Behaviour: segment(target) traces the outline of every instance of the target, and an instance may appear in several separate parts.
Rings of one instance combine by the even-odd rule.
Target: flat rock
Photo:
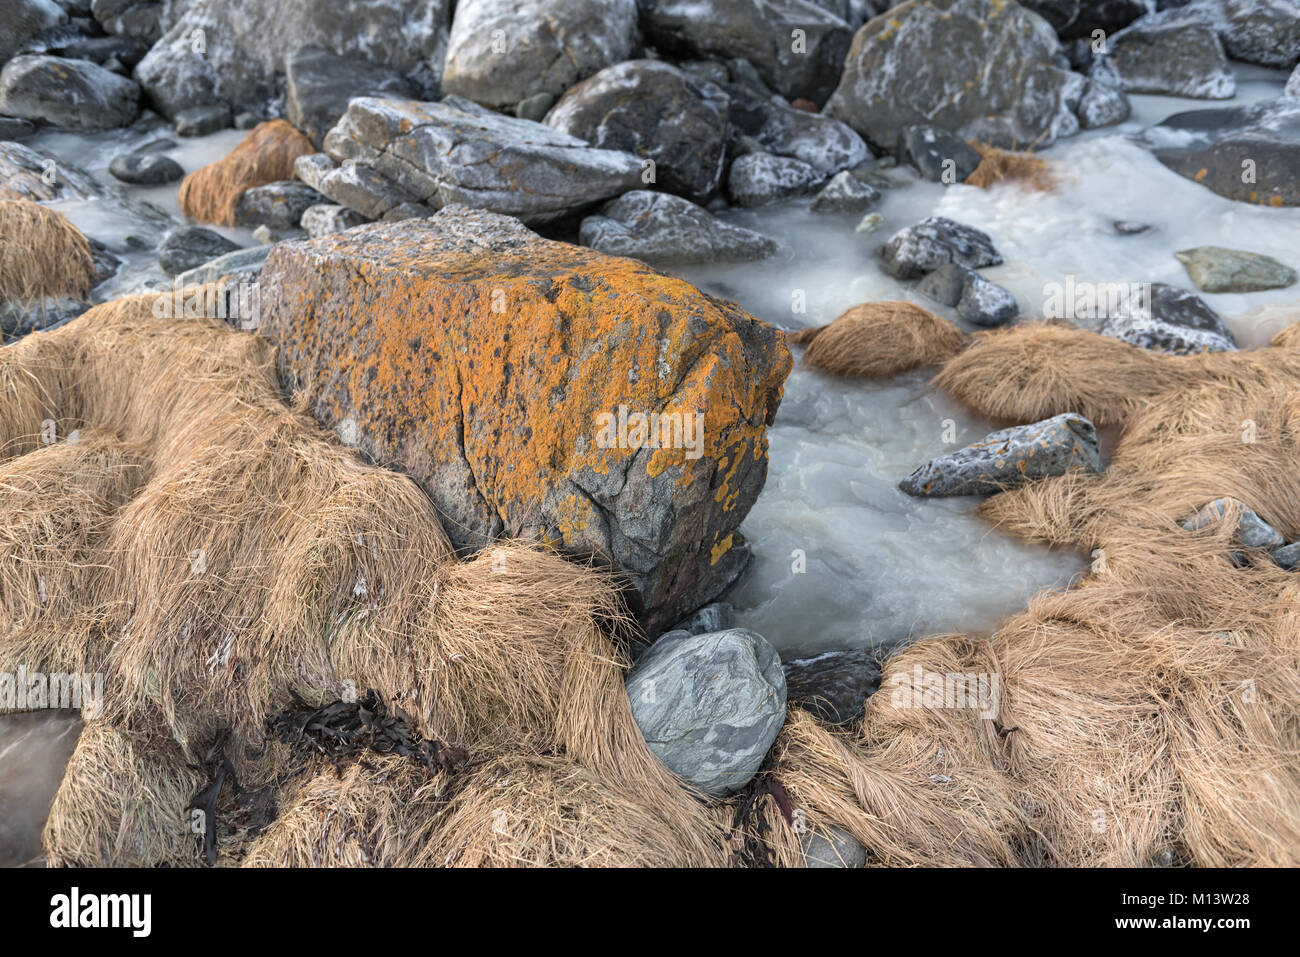
[[[1109,39],[1107,52],[1093,69],[1128,93],[1160,94],[1209,99],[1229,99],[1236,93],[1235,79],[1219,38],[1213,30],[1199,23],[1188,23],[1149,27],[1140,21]]]
[[[1247,548],[1274,550],[1285,544],[1285,538],[1255,512],[1235,498],[1225,497],[1214,500],[1180,522],[1181,527],[1191,532],[1217,525],[1229,511],[1235,511],[1238,517],[1232,540],[1235,545]]]
[[[344,117],[325,139],[325,151],[339,163],[351,162],[369,168],[417,202],[436,208],[453,203],[510,214],[528,222],[545,222],[641,186],[642,162],[632,154],[594,148],[581,140],[543,124],[495,114],[471,112],[446,103],[402,102],[363,97],[352,100]],[[323,194],[372,218],[379,217],[320,185],[312,184]]]
[[[1061,48],[1056,34],[1044,19],[1016,4],[992,0],[907,0],[866,24],[855,37],[844,64],[842,80],[824,111],[854,128],[881,152],[893,149],[904,127],[924,123],[947,129],[964,140],[974,138],[1007,148],[1033,143],[1042,148],[1080,128],[1075,112],[1083,92],[1084,77],[1060,66]]]
[[[719,595],[744,569],[749,551],[738,529],[766,479],[766,434],[792,361],[782,333],[727,301],[716,300],[635,260],[541,238],[508,216],[449,206],[428,219],[366,225],[311,241],[287,241],[275,245],[260,279],[263,335],[276,344],[280,381],[313,396],[311,411],[328,427],[354,435],[359,451],[410,474],[430,496],[458,548],[476,548],[503,536],[543,540],[572,555],[595,555],[624,573],[646,632],[653,634]],[[682,417],[660,421],[652,438],[646,416],[651,410]]]
[[[933,182],[943,182],[948,184],[961,183],[976,170],[981,160],[980,154],[964,140],[948,131],[931,125],[913,125],[904,128],[900,133],[895,155],[899,162],[909,164],[919,172],[923,178]]]
[[[317,204],[303,211],[299,224],[309,237],[314,238],[346,230],[368,222],[366,218],[342,205],[332,204]]]
[[[346,111],[350,98],[361,96],[412,98],[418,95],[416,86],[396,71],[356,57],[342,56],[320,47],[306,46],[286,54],[284,62],[287,117],[290,123],[310,138],[316,147],[320,149],[324,137]]]
[[[947,263],[953,263],[973,269],[1001,264],[1003,260],[986,234],[976,228],[942,217],[928,217],[916,226],[907,227],[894,234],[880,250],[886,272],[898,279],[919,278]]]
[[[337,203],[348,207],[369,220],[378,220],[392,212],[420,204],[415,194],[401,188],[368,164],[350,160],[337,165],[328,154],[320,153],[298,157],[295,161],[295,175],[317,193]]]
[[[636,36],[637,0],[458,0],[451,27],[442,82],[443,90],[495,108],[511,107],[540,91],[558,96],[575,83],[630,57]]]
[[[776,241],[759,233],[719,220],[703,208],[681,197],[647,190],[636,190],[624,194],[606,205],[600,213],[583,219],[578,238],[582,245],[613,255],[630,256],[651,263],[697,263],[749,261],[766,258],[776,253],[779,247]]]
[[[57,200],[83,200],[98,197],[103,193],[102,187],[84,171],[55,157],[51,154],[19,143],[0,141],[0,199],[25,199],[37,202],[47,202]],[[58,173],[52,177],[44,175],[48,169],[55,169]]]
[[[137,116],[140,90],[136,83],[88,61],[45,56],[22,55],[11,59],[0,73],[0,113],[19,118],[48,123],[55,126],[82,129],[109,129],[129,125]]]
[[[669,632],[656,641],[631,670],[626,684],[633,715],[650,749],[677,775],[709,797],[718,798],[742,789],[756,774],[785,720],[786,686],[779,655],[761,635],[745,629],[732,630],[693,636],[685,632]]]
[[[931,497],[993,493],[1022,485],[1039,478],[1062,475],[1076,471],[1100,473],[1102,469],[1095,428],[1088,419],[1073,413],[1065,413],[1039,422],[993,432],[980,441],[926,463],[899,484],[900,489],[910,495]]]
[[[1003,325],[1015,318],[1020,313],[1017,301],[1010,291],[973,272],[967,276],[956,308],[959,316],[968,322],[981,327],[994,327]]]
[[[173,276],[187,271],[240,248],[237,244],[210,229],[194,226],[177,228],[166,234],[158,250],[159,267],[166,273]]]
[[[811,192],[824,181],[825,176],[813,167],[799,160],[763,152],[744,154],[733,161],[727,180],[727,195],[734,204],[747,207],[761,206]]]
[[[1294,269],[1266,255],[1214,246],[1205,246],[1179,251],[1174,254],[1184,266],[1189,276],[1199,289],[1206,292],[1248,292],[1287,287],[1296,282],[1297,274]]]
[[[1234,337],[1219,315],[1195,294],[1163,283],[1152,283],[1144,287],[1148,294],[1144,296],[1127,295],[1122,299],[1114,313],[1106,319],[1099,332],[1140,347],[1171,354],[1193,354],[1211,351],[1229,351],[1237,348]]]
[[[822,188],[813,201],[810,208],[813,213],[862,213],[880,200],[881,196],[880,192],[868,183],[854,176],[851,171],[846,170],[837,174]]]
[[[246,190],[240,197],[235,212],[235,226],[252,227],[264,225],[273,230],[288,230],[297,228],[307,209],[324,202],[324,197],[314,189],[304,183],[290,180],[275,182]]]
[[[880,663],[875,654],[866,648],[840,651],[814,652],[788,652],[783,661],[789,703],[812,713],[822,720],[835,724],[845,724],[862,716],[865,701],[879,688],[881,674]]]
[[[634,60],[611,66],[568,89],[545,118],[545,124],[599,148],[631,154],[653,163],[654,182],[661,188],[702,203],[718,191],[724,168],[729,97],[720,86],[693,79],[673,65],[653,60]]]
[[[159,153],[143,153],[136,152],[116,155],[110,163],[108,172],[121,182],[138,185],[158,185],[176,181],[184,177],[184,170],[176,161]]]
[[[229,127],[232,120],[230,108],[223,103],[192,107],[182,110],[175,115],[173,122],[177,135],[184,137],[195,137],[207,135]]]

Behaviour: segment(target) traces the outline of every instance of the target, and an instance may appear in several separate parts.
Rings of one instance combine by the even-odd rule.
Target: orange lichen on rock
[[[246,190],[281,180],[293,179],[296,157],[316,152],[310,140],[284,120],[277,119],[260,124],[251,131],[229,155],[186,176],[181,185],[178,196],[183,213],[197,220],[227,226],[233,226],[238,199]]]

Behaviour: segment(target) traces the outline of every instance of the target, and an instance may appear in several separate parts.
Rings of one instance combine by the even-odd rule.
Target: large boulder
[[[1141,293],[1135,295],[1133,290],[1118,302],[1113,315],[1107,317],[1099,332],[1140,347],[1170,354],[1192,354],[1210,351],[1229,351],[1238,348],[1233,335],[1220,316],[1195,294],[1163,283],[1152,283],[1143,285]]]
[[[1235,79],[1219,38],[1209,27],[1196,23],[1188,23],[1149,27],[1140,22],[1110,38],[1107,54],[1093,68],[1093,75],[1102,77],[1128,93],[1162,94],[1207,99],[1227,99],[1235,95]]]
[[[975,137],[1003,147],[1047,146],[1059,137],[1076,133],[1079,127],[1075,112],[1084,90],[1084,77],[1058,65],[1061,48],[1055,33],[1045,20],[1014,3],[1001,0],[908,0],[867,23],[857,34],[847,57],[841,82],[827,105],[826,113],[847,123],[881,151],[893,150],[904,127],[924,123],[950,130],[965,139]]]
[[[319,47],[304,47],[287,54],[284,62],[287,117],[292,124],[311,139],[318,149],[325,135],[344,114],[351,99],[360,96],[406,98],[418,95],[415,85],[394,70],[354,57],[344,57]]]
[[[464,109],[452,104],[357,98],[350,103],[347,113],[325,139],[325,150],[332,159],[366,175],[373,173],[415,201],[436,208],[449,204],[461,204],[513,215],[532,223],[556,218],[640,186],[642,162],[631,154],[593,148],[583,141],[537,122]],[[377,214],[314,182],[319,192],[374,219]]]
[[[730,224],[716,218],[703,208],[681,197],[647,190],[636,190],[624,194],[606,205],[599,214],[586,217],[580,225],[579,241],[583,245],[612,255],[629,256],[654,264],[732,262],[763,259],[776,253],[779,247],[776,241],[760,233]]]
[[[1003,260],[987,234],[973,227],[940,216],[932,216],[915,225],[898,231],[881,247],[880,252],[885,270],[895,278],[908,279],[919,278],[947,264],[952,263],[972,269],[1001,264]]]
[[[286,54],[310,45],[388,68],[417,80],[422,89],[436,84],[443,64],[450,0],[239,0],[190,0],[170,28],[137,66],[135,74],[154,108],[169,119],[187,107],[223,102],[237,110],[272,95]]]
[[[838,81],[852,34],[848,23],[824,8],[806,0],[641,0],[642,28],[657,48],[677,58],[731,59],[742,58],[753,64],[767,85],[789,99],[801,97],[823,105]]]
[[[757,772],[785,720],[786,684],[779,655],[763,637],[746,629],[731,629],[697,636],[680,630],[664,634],[638,661],[628,677],[626,685],[634,717],[650,749],[677,775],[712,799],[743,789]]]
[[[574,83],[631,56],[637,24],[637,0],[460,0],[456,7],[448,43],[443,79],[443,90],[492,107],[509,107],[541,92],[558,96]]]
[[[653,162],[654,182],[661,188],[700,202],[708,199],[717,191],[724,169],[729,96],[717,84],[695,80],[675,66],[656,60],[631,60],[608,68],[570,88],[546,116],[545,124],[600,148],[626,152]]]
[[[0,73],[0,113],[31,120],[40,120],[56,126],[85,129],[109,129],[129,125],[138,114],[140,90],[136,83],[88,61],[36,55],[23,55],[11,59]]]
[[[1199,110],[1175,114],[1147,131],[1146,136],[1156,158],[1170,169],[1230,199],[1272,206],[1300,206],[1300,98],[1283,97],[1277,100],[1241,107]]]
[[[0,65],[13,57],[24,44],[43,30],[66,21],[68,17],[62,7],[53,0],[0,0],[0,21],[4,26],[0,33]]]
[[[1182,5],[1162,4],[1169,8],[1145,17],[1141,22],[1150,26],[1186,23],[1202,23],[1217,33],[1228,55],[1235,59],[1275,68],[1291,68],[1300,58],[1300,4],[1295,0],[1193,0]]]
[[[766,479],[767,433],[792,362],[782,333],[742,311],[638,262],[540,238],[512,218],[453,206],[428,219],[364,226],[315,240],[276,244],[261,276],[261,332],[275,341],[283,384],[311,396],[314,415],[374,459],[404,469],[426,488],[458,547],[475,549],[502,535],[546,541],[575,556],[598,556],[626,574],[632,600],[651,635],[717,595],[741,573],[749,551],[737,529]]]

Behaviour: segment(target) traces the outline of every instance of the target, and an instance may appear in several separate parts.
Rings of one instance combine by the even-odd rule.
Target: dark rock
[[[115,275],[123,262],[103,243],[91,237],[89,241],[91,247],[94,275],[92,281],[92,287],[96,287]]]
[[[1127,95],[1112,82],[1099,77],[1090,77],[1085,87],[1077,112],[1081,125],[1086,129],[1092,129],[1120,123],[1128,119],[1131,112],[1131,105]]]
[[[1133,221],[1121,220],[1116,220],[1112,224],[1117,233],[1121,235],[1135,235],[1143,233],[1147,231],[1152,227],[1148,224]]]
[[[1203,24],[1216,32],[1229,56],[1235,59],[1275,68],[1291,68],[1300,58],[1300,20],[1294,0],[1194,0],[1177,6],[1163,4],[1168,8],[1144,17],[1141,23],[1152,27],[1188,23]]]
[[[271,229],[288,230],[297,228],[306,210],[324,202],[324,197],[309,186],[299,181],[280,181],[246,190],[240,197],[235,212],[235,226],[251,227],[264,225]]]
[[[231,113],[229,107],[224,104],[212,104],[193,107],[179,111],[174,118],[175,133],[183,137],[195,137],[207,135],[229,127],[231,123]]]
[[[346,111],[349,100],[358,96],[409,98],[417,96],[417,91],[412,83],[397,72],[355,57],[343,57],[319,47],[308,46],[289,53],[284,60],[287,117],[289,122],[305,134],[319,149],[327,132],[336,124]]]
[[[1288,544],[1274,550],[1272,556],[1275,562],[1285,570],[1294,571],[1300,568],[1300,542]]]
[[[1141,21],[1109,39],[1107,54],[1099,59],[1093,72],[1128,93],[1161,94],[1210,99],[1228,99],[1236,93],[1235,79],[1217,35],[1206,26],[1190,23],[1159,27],[1147,27]]]
[[[729,96],[717,85],[697,82],[670,64],[652,60],[633,60],[609,67],[569,89],[545,118],[545,124],[602,149],[618,150],[653,162],[654,180],[660,188],[703,202],[716,193],[723,173]]]
[[[1107,318],[1099,332],[1140,347],[1173,354],[1192,354],[1209,351],[1229,351],[1237,348],[1233,335],[1221,318],[1202,300],[1191,292],[1161,283],[1152,283],[1143,287],[1147,292],[1146,296],[1127,295],[1118,305],[1114,315]]]
[[[1297,66],[1289,78],[1282,94],[1287,97],[1300,97],[1300,66]]]
[[[1006,289],[972,272],[966,279],[956,308],[959,316],[968,322],[981,327],[994,327],[1003,325],[1015,318],[1020,313],[1015,297]]]
[[[831,723],[843,724],[861,717],[865,701],[879,688],[881,673],[880,662],[872,651],[864,649],[815,653],[788,652],[783,662],[789,703],[798,706]]]
[[[0,342],[9,343],[30,333],[51,329],[72,320],[89,308],[90,304],[80,300],[68,298],[48,298],[32,304],[13,302],[0,302]]]
[[[126,35],[97,37],[79,37],[60,46],[57,51],[60,55],[75,59],[83,59],[103,65],[114,58],[126,68],[133,68],[148,51],[149,43],[141,37]]]
[[[734,141],[747,136],[762,151],[778,156],[799,160],[822,174],[825,178],[847,169],[855,169],[871,162],[872,155],[863,139],[845,124],[825,115],[811,114],[762,99],[743,87],[732,84],[726,88],[730,99],[729,111],[730,135]],[[740,155],[733,145],[733,155]]]
[[[160,23],[162,4],[151,0],[92,0],[92,13],[107,34],[139,37],[152,43],[161,36]]]
[[[927,180],[949,184],[962,183],[972,174],[979,165],[981,158],[978,152],[961,138],[941,128],[925,125],[913,125],[904,128],[900,133],[895,155],[900,162],[910,164]]]
[[[303,212],[299,225],[310,237],[315,238],[349,229],[368,222],[366,218],[342,205],[319,204],[311,206]]]
[[[158,249],[159,266],[168,275],[176,275],[200,266],[229,252],[239,249],[238,245],[210,229],[196,226],[176,228],[167,234]]]
[[[786,98],[803,97],[824,105],[839,78],[852,37],[851,29],[843,19],[805,0],[766,0],[762,4],[747,0],[641,0],[641,26],[654,46],[678,58],[728,59],[743,58],[752,63],[767,84]],[[797,46],[793,31],[802,30],[803,48]]]
[[[706,82],[724,86],[732,81],[730,72],[725,64],[708,60],[684,60],[677,64],[680,69],[698,83]]]
[[[36,125],[31,121],[14,117],[0,116],[0,141],[11,141],[30,135],[36,131]]]
[[[940,266],[927,274],[917,285],[916,290],[919,294],[949,307],[956,307],[961,299],[963,291],[969,277],[976,275],[972,269],[951,262]]]
[[[128,153],[116,155],[109,165],[109,171],[116,179],[129,184],[152,186],[179,180],[184,176],[184,170],[175,160],[158,153]]]
[[[46,122],[56,126],[86,129],[107,129],[129,125],[138,113],[139,87],[132,81],[112,73],[89,61],[64,59],[56,57],[23,55],[11,59],[0,73],[0,113],[29,120]]]
[[[785,720],[786,686],[779,655],[761,635],[743,628],[695,636],[682,632],[670,632],[658,639],[631,670],[626,684],[633,715],[650,749],[678,776],[714,799],[740,790],[755,776]]]
[[[699,635],[731,629],[734,616],[734,608],[729,602],[715,602],[701,608],[687,618],[677,623],[670,631],[684,631],[691,635]]]
[[[1211,293],[1230,292],[1248,292],[1287,287],[1296,282],[1297,274],[1295,270],[1266,255],[1214,246],[1204,246],[1176,252],[1175,256],[1182,262],[1189,276],[1200,290]]]
[[[1057,65],[1060,43],[1047,22],[1016,4],[992,0],[907,0],[864,26],[855,37],[844,65],[842,80],[824,111],[855,129],[877,150],[893,150],[904,127],[924,123],[950,130],[963,139],[975,138],[1009,148],[1030,143],[1042,148],[1079,130],[1075,112],[1085,87],[1083,77]]]
[[[766,153],[749,153],[735,159],[728,174],[727,191],[729,199],[738,205],[749,207],[764,205],[810,192],[824,182],[825,176],[813,167],[799,160]]]
[[[993,432],[979,442],[935,459],[919,468],[898,485],[908,495],[931,497],[993,493],[1025,484],[1038,478],[1063,475],[1075,471],[1100,473],[1102,469],[1095,429],[1090,421],[1074,413],[1066,413],[1035,423]]]
[[[1152,9],[1147,0],[1025,0],[1020,5],[1045,18],[1063,39],[1091,38],[1094,30],[1101,29],[1106,35],[1111,35]]]
[[[919,278],[947,263],[954,263],[974,269],[1002,263],[1002,259],[987,235],[979,230],[943,217],[930,217],[918,224],[901,230],[888,240],[881,250],[885,270],[896,278],[903,279]]]
[[[647,190],[635,190],[624,194],[606,205],[599,214],[582,219],[578,241],[583,245],[612,255],[629,256],[654,264],[677,262],[698,263],[747,261],[765,258],[777,252],[779,245],[767,236],[719,220],[701,207],[681,197]]]
[[[511,107],[542,91],[558,96],[575,83],[631,56],[637,25],[637,0],[459,0],[451,27],[442,82],[443,90],[495,108]]]
[[[1180,522],[1181,527],[1188,531],[1195,531],[1216,525],[1230,512],[1237,514],[1237,524],[1231,540],[1234,544],[1244,548],[1275,550],[1285,543],[1284,537],[1256,513],[1236,498],[1225,497],[1214,500]]]
[[[232,284],[256,282],[271,250],[277,247],[270,245],[259,245],[254,247],[236,249],[177,275],[173,281],[181,286],[211,283],[223,280]]]
[[[870,184],[854,175],[851,171],[846,170],[835,175],[817,195],[811,205],[811,212],[816,213],[861,213],[880,200],[881,194]]]
[[[542,122],[557,101],[555,95],[548,92],[542,92],[528,97],[521,101],[515,106],[514,113],[516,117],[537,122]]]
[[[254,113],[245,111],[235,114],[233,121],[233,125],[235,129],[243,131],[250,130],[257,126],[263,121],[261,117]]]
[[[29,40],[45,29],[67,21],[67,14],[52,0],[0,0],[0,22],[4,26],[0,33],[0,65],[17,54]]]

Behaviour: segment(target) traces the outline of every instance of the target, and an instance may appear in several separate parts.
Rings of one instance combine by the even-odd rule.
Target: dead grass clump
[[[284,120],[278,119],[258,124],[229,155],[186,176],[179,189],[179,202],[184,213],[196,220],[227,226],[233,226],[236,206],[240,197],[246,190],[280,180],[292,179],[294,160],[298,157],[316,152],[310,140]]]
[[[808,345],[802,363],[829,373],[870,377],[885,377],[917,367],[939,363],[951,357],[961,349],[965,337],[954,324],[913,303],[896,301],[865,303],[849,309],[830,324],[797,331],[789,336],[789,342]]]
[[[88,297],[94,278],[93,257],[88,239],[59,212],[27,200],[0,200],[0,303],[32,304],[49,297],[67,296],[82,299]]]
[[[973,140],[969,143],[981,156],[980,164],[965,180],[966,184],[985,189],[1002,182],[1015,182],[1039,191],[1049,191],[1055,188],[1057,179],[1051,165],[1037,154],[1031,151],[1006,150]]]
[[[1275,334],[1269,342],[1269,346],[1277,348],[1294,348],[1300,345],[1300,323],[1296,323],[1285,327]]]

